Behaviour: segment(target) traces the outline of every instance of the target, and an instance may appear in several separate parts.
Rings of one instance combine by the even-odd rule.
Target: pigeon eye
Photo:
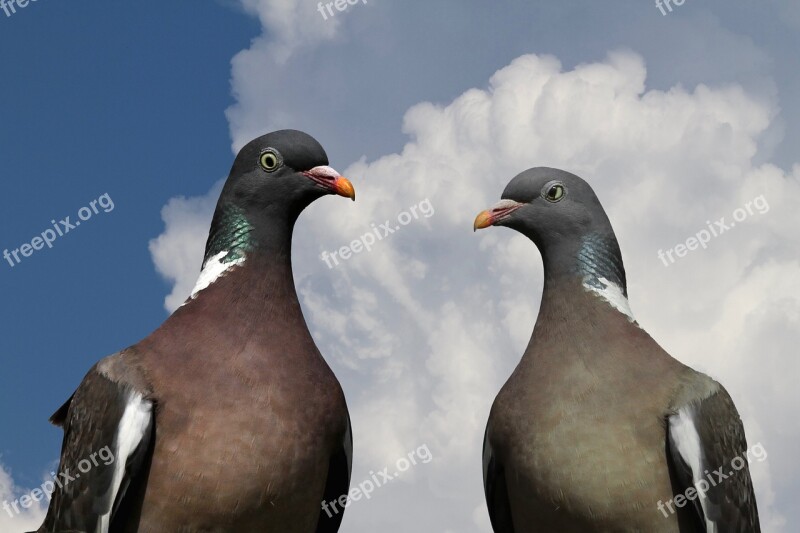
[[[260,164],[263,169],[268,172],[272,172],[278,169],[281,165],[281,161],[278,153],[271,149],[268,149],[261,154],[259,161]]]
[[[550,184],[545,187],[542,192],[542,196],[548,201],[554,203],[559,201],[563,198],[565,193],[565,189],[563,185],[559,183]]]

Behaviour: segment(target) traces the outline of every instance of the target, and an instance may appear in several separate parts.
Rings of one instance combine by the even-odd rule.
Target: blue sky
[[[6,262],[0,274],[4,298],[2,352],[4,367],[0,384],[5,410],[2,430],[2,462],[13,465],[18,481],[28,484],[39,477],[44,458],[57,458],[60,443],[59,431],[42,423],[61,401],[65,400],[95,360],[143,337],[166,318],[160,301],[166,288],[153,268],[146,242],[161,231],[160,209],[171,196],[204,192],[229,169],[231,159],[224,108],[232,102],[227,73],[231,56],[247,44],[259,27],[242,13],[213,3],[199,3],[191,10],[175,5],[142,7],[111,11],[105,4],[38,1],[8,19],[0,13],[0,42],[8,54],[2,66],[6,104],[0,107],[0,158],[3,162],[2,248],[15,249],[51,226],[50,219],[75,218],[79,209],[106,192],[114,201],[114,210],[100,214],[12,268]]]
[[[39,485],[60,452],[61,432],[46,422],[98,359],[136,342],[157,327],[194,282],[217,182],[228,174],[234,150],[257,134],[284,127],[304,129],[323,142],[333,166],[351,176],[360,198],[354,206],[324,200],[305,212],[296,230],[295,277],[312,333],[345,387],[355,425],[356,479],[425,443],[436,459],[345,515],[345,531],[384,527],[393,501],[415,506],[416,528],[427,531],[487,531],[480,488],[480,441],[491,401],[520,356],[536,316],[542,269],[532,245],[501,231],[477,237],[469,233],[472,217],[497,199],[508,179],[527,167],[545,164],[572,170],[591,180],[618,231],[628,270],[632,305],[643,326],[673,355],[725,383],[742,411],[750,440],[761,441],[772,456],[754,476],[768,531],[793,531],[798,524],[799,464],[790,443],[800,436],[779,415],[796,421],[800,399],[793,382],[800,310],[797,222],[800,126],[799,9],[786,0],[766,3],[689,0],[664,17],[652,3],[567,1],[554,4],[370,0],[324,21],[311,0],[252,0],[117,4],[39,0],[8,18],[0,11],[2,98],[0,106],[0,251],[19,247],[107,192],[114,205],[13,267],[0,258],[3,330],[0,340],[0,472],[12,479],[17,494]],[[761,193],[770,200],[771,211],[669,269],[657,262],[656,250],[668,248]],[[317,254],[331,250],[427,198],[437,215],[414,223],[380,248],[328,270]]]

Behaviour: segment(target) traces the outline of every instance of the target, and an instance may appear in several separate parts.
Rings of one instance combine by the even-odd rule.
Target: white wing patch
[[[627,316],[630,322],[635,322],[628,299],[624,294],[620,286],[604,278],[599,278],[599,280],[606,288],[599,289],[584,282],[584,288],[595,293],[608,302],[611,306]]]
[[[127,460],[140,444],[152,421],[152,402],[145,400],[140,393],[132,392],[129,397],[123,414],[119,423],[114,446],[114,471],[110,488],[109,505],[108,512],[99,517],[97,528],[97,533],[107,533],[109,528],[114,508],[114,504],[121,489],[125,474]]]
[[[705,458],[703,454],[699,435],[695,423],[695,410],[691,405],[680,409],[677,414],[669,417],[669,433],[671,444],[678,452],[683,460],[691,469],[693,486],[697,487],[698,483],[703,477],[703,473],[707,467]],[[704,513],[707,533],[718,533],[717,524],[709,520],[711,503],[705,493],[697,490],[698,498]]]
[[[223,251],[210,258],[204,263],[200,274],[191,294],[190,299],[196,298],[199,292],[203,290],[212,284],[229,270],[241,264],[246,260],[244,256],[228,262],[222,262],[229,252]]]

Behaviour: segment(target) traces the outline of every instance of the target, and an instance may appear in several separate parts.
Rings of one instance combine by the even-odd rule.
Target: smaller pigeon
[[[485,495],[493,528],[497,533],[616,531],[665,532],[759,532],[758,510],[747,463],[747,445],[742,423],[731,398],[721,384],[673,359],[635,322],[627,298],[626,276],[618,243],[606,213],[590,186],[576,175],[552,168],[533,168],[515,177],[507,186],[499,203],[476,216],[475,230],[495,225],[510,227],[531,239],[540,250],[544,266],[544,287],[538,318],[523,358],[494,401],[486,429],[483,458]]]
[[[339,529],[349,488],[352,459],[352,439],[348,410],[340,384],[317,348],[306,325],[293,281],[291,255],[293,227],[301,212],[315,200],[333,194],[355,199],[353,185],[330,166],[324,149],[313,137],[295,130],[283,130],[257,137],[239,151],[222,191],[211,224],[201,273],[191,296],[159,328],[142,341],[96,363],[72,396],[50,419],[64,430],[58,483],[39,533],[241,532],[332,533]]]

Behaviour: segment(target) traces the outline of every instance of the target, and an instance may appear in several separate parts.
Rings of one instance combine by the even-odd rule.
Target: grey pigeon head
[[[545,275],[551,278],[572,275],[581,276],[587,284],[601,286],[600,278],[616,283],[626,295],[625,273],[619,248],[612,226],[599,200],[589,184],[574,174],[554,168],[536,167],[523,172],[512,179],[504,190],[501,201],[479,214],[474,223],[475,230],[493,226],[506,226],[523,234],[534,242],[542,255],[545,266]]]
[[[280,130],[259,137],[251,141],[239,151],[220,196],[213,219],[205,256],[206,260],[223,251],[231,252],[229,259],[237,258],[244,251],[277,243],[284,249],[300,213],[314,201],[326,195],[335,194],[355,200],[354,188],[349,181],[328,165],[328,156],[318,141],[306,133],[295,130]]]
[[[560,246],[566,241],[577,239],[588,233],[614,233],[603,208],[589,184],[579,177],[563,170],[544,167],[536,167],[523,172],[512,179],[506,187],[501,197],[502,201],[480,215],[475,223],[475,230],[492,225],[509,227],[531,238],[540,249]]]
[[[306,133],[295,130],[280,130],[259,137],[251,141],[240,150],[235,160],[220,199],[248,210],[255,209],[259,210],[278,208],[297,214],[317,199],[327,194],[336,194],[355,199],[352,185],[329,166],[327,154],[318,141]]]

